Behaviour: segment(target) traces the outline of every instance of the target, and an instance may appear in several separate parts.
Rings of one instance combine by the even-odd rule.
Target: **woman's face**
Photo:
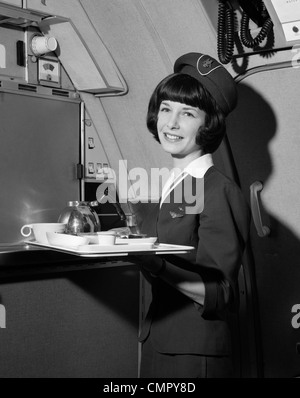
[[[159,139],[163,149],[174,157],[182,158],[190,155],[195,152],[199,152],[200,148],[196,143],[196,137],[199,129],[205,122],[205,112],[201,110],[197,107],[193,107],[179,102],[164,100],[161,104],[158,112],[157,127]]]

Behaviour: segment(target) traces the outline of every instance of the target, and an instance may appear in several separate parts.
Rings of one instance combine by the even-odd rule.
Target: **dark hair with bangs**
[[[214,99],[201,83],[194,78],[188,75],[179,73],[175,73],[164,78],[156,87],[150,99],[148,108],[147,119],[147,125],[148,129],[153,135],[155,139],[159,142],[157,127],[158,114],[161,102],[167,100],[183,103],[190,106],[197,107],[205,112],[205,125],[200,127],[196,138],[196,142],[204,153],[214,153],[219,146],[226,132],[225,117],[223,113],[216,103]]]

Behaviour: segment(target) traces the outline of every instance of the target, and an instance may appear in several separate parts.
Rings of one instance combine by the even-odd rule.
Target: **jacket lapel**
[[[182,181],[172,189],[165,199],[161,206],[161,212],[168,212],[171,218],[179,218],[183,217],[187,214],[198,214],[202,212],[204,207],[204,178],[195,178],[188,174],[184,177]]]

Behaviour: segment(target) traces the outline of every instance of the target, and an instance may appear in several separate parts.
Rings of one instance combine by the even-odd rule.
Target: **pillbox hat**
[[[235,81],[229,72],[216,60],[211,56],[199,53],[192,52],[183,55],[176,60],[174,66],[174,72],[190,75],[199,81],[208,91],[214,99],[226,116],[235,108],[237,101],[237,90]]]

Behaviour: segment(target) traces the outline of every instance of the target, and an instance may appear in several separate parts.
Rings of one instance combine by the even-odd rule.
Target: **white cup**
[[[32,233],[37,243],[47,244],[49,243],[47,237],[46,232],[57,232],[61,233],[65,231],[66,224],[62,223],[36,223],[32,224],[27,224],[21,227],[21,234],[25,237],[29,237]]]
[[[116,240],[116,237],[117,233],[113,231],[103,231],[101,232],[97,232],[98,242],[99,245],[114,245]]]
[[[34,55],[38,56],[43,55],[47,53],[55,51],[57,47],[57,42],[55,38],[50,36],[36,35],[32,38],[31,44],[31,48]]]

